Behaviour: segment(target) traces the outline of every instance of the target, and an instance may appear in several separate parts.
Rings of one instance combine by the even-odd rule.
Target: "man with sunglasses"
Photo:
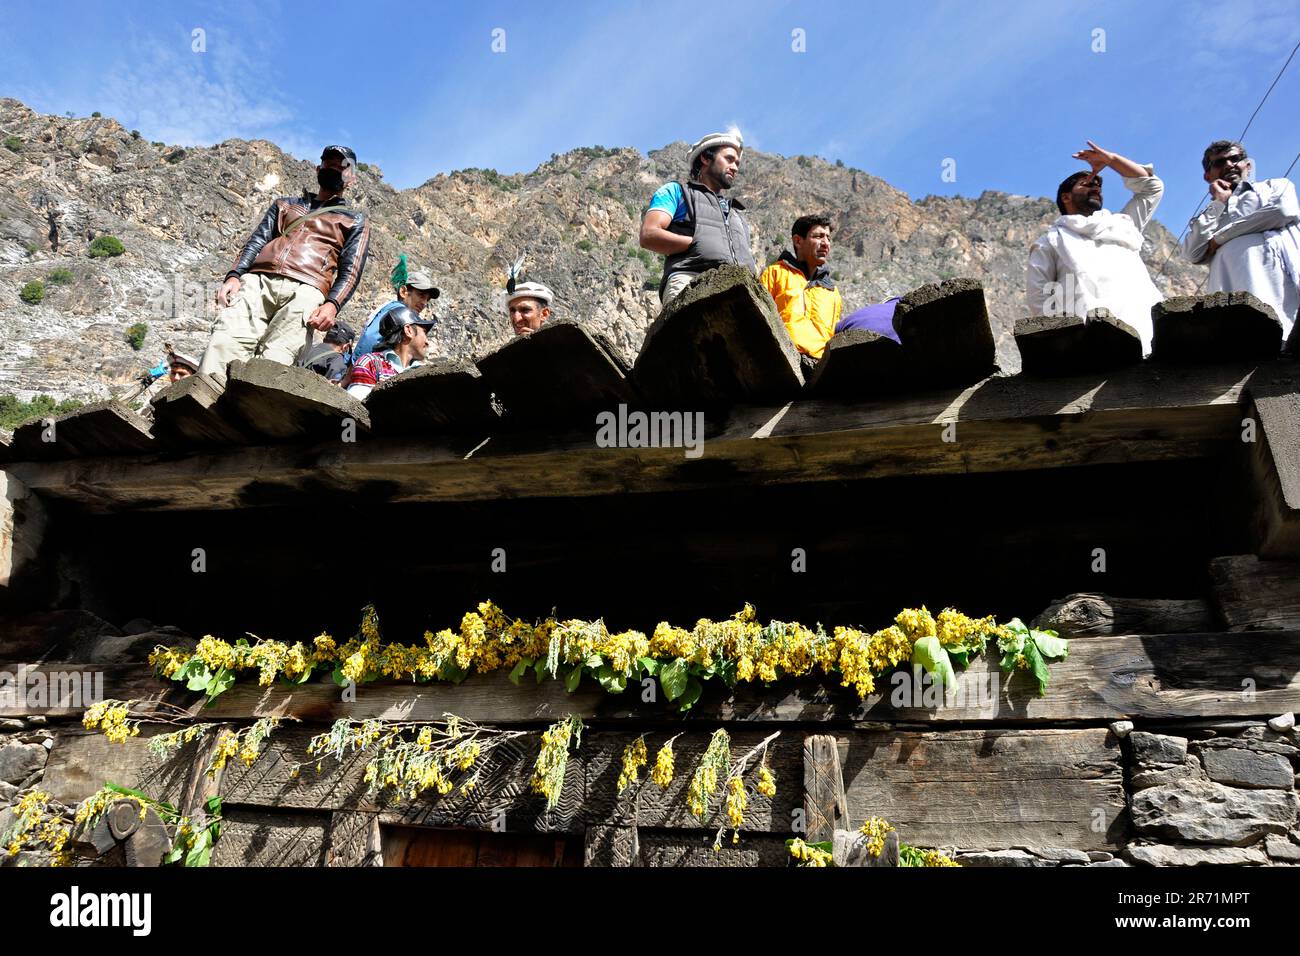
[[[1211,201],[1203,212],[1192,220],[1182,248],[1187,261],[1209,265],[1207,291],[1247,291],[1273,308],[1282,324],[1284,339],[1292,332],[1300,303],[1300,209],[1294,184],[1284,178],[1251,182],[1252,164],[1242,144],[1222,139],[1211,144],[1202,155],[1203,177],[1208,184]]]
[[[1057,187],[1056,202],[1060,215],[1031,248],[1026,276],[1026,297],[1031,315],[1076,315],[1084,318],[1090,310],[1103,307],[1133,328],[1140,336],[1144,351],[1150,353],[1153,335],[1151,307],[1162,298],[1141,258],[1143,233],[1161,199],[1164,184],[1154,174],[1152,166],[1139,164],[1088,141],[1088,148],[1071,155],[1089,164],[1092,169],[1071,174]],[[1113,169],[1133,196],[1118,214],[1103,209],[1101,169]]]
[[[325,147],[316,170],[319,192],[275,199],[246,243],[215,296],[221,308],[200,364],[200,373],[224,376],[231,361],[259,357],[290,366],[305,343],[315,344],[313,330],[328,331],[359,284],[367,259],[369,224],[364,213],[345,204],[344,193],[356,180],[356,155],[350,148],[338,145]]]

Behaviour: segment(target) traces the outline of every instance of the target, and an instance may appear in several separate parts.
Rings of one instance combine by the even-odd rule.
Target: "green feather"
[[[407,258],[404,253],[399,256],[399,260],[390,274],[391,282],[395,290],[399,290],[407,284],[408,278]]]

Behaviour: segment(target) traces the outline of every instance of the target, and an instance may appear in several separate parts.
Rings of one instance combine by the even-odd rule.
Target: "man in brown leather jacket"
[[[327,331],[360,282],[368,251],[369,225],[363,212],[345,206],[342,192],[356,180],[356,156],[349,147],[327,146],[316,169],[320,192],[276,199],[253,232],[216,296],[221,309],[200,365],[200,373],[225,374],[230,361],[257,357],[291,365],[312,329]]]

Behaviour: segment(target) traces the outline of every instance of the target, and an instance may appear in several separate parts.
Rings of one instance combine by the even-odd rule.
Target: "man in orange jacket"
[[[797,219],[792,226],[792,241],[794,252],[784,251],[779,259],[764,270],[759,279],[775,300],[779,313],[798,352],[819,359],[843,314],[843,302],[826,265],[831,247],[831,226],[829,218],[823,215],[805,215]]]

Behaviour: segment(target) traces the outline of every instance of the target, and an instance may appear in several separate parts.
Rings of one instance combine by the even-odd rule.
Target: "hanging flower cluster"
[[[532,791],[546,797],[548,812],[558,804],[563,787],[571,739],[574,747],[580,746],[583,723],[577,715],[570,715],[549,727],[542,735],[542,744],[530,784]]]
[[[399,799],[414,799],[429,789],[442,796],[457,788],[463,796],[474,789],[489,754],[504,742],[526,735],[524,731],[506,731],[482,726],[453,714],[445,714],[440,722],[404,722],[375,719],[359,720],[342,719],[335,721],[328,732],[314,736],[308,746],[308,755],[315,759],[318,772],[327,757],[342,761],[349,753],[360,751],[371,754],[362,777],[371,793],[390,787]],[[303,763],[292,770],[292,776],[298,776]]]
[[[358,634],[341,644],[327,634],[315,638],[311,645],[241,639],[232,644],[207,635],[194,650],[157,647],[149,659],[160,675],[214,698],[234,684],[237,675],[257,670],[259,684],[306,681],[318,670],[331,670],[337,684],[363,683],[380,679],[459,682],[470,674],[506,670],[516,684],[531,670],[539,682],[545,677],[562,680],[572,693],[586,677],[613,694],[645,675],[657,678],[665,696],[686,711],[699,699],[705,682],[717,678],[729,687],[755,680],[767,682],[819,673],[832,676],[864,698],[875,691],[878,676],[908,661],[937,676],[947,687],[955,678],[954,667],[965,667],[994,638],[1002,655],[1002,670],[1029,669],[1038,680],[1040,693],[1046,688],[1048,659],[1066,657],[1069,644],[1050,631],[1031,630],[1016,619],[1003,626],[990,617],[972,618],[948,607],[935,616],[924,607],[904,609],[890,626],[873,632],[837,626],[829,635],[824,629],[777,621],[760,624],[751,604],[726,621],[699,620],[690,630],[660,622],[649,637],[639,631],[611,632],[602,621],[548,619],[536,625],[508,617],[492,602],[484,602],[463,617],[458,628],[425,633],[422,645],[383,643],[374,607],[366,607]]]

